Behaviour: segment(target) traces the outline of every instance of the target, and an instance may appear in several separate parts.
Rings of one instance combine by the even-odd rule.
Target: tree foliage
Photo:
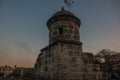
[[[98,52],[95,56],[96,60],[98,60],[98,62],[103,63],[104,63],[109,61],[109,56],[110,56],[117,53],[117,52],[109,50],[110,49],[102,49],[102,50]]]
[[[4,75],[4,73],[2,72],[0,72],[0,77],[3,77]]]
[[[24,73],[22,76],[22,80],[33,80],[34,77],[33,74],[34,73],[32,68],[31,70],[29,70],[25,72]]]
[[[11,75],[15,77],[13,78],[20,78],[21,74],[20,70],[14,70]]]

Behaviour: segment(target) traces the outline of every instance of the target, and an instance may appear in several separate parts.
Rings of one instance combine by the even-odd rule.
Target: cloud
[[[12,49],[10,47],[4,46],[0,46],[0,59],[4,59],[7,58],[10,53],[12,53]]]
[[[13,53],[12,55],[13,51],[12,48],[7,46],[0,46],[0,65],[4,65],[10,63],[10,61],[14,60],[13,59]]]
[[[21,55],[22,53],[27,54],[32,54],[33,52],[33,50],[29,44],[22,42],[18,42],[16,43],[15,44],[15,48],[18,52],[22,52]]]
[[[34,53],[32,48],[29,44],[22,42],[9,42],[9,43],[2,45],[4,44],[0,45],[0,65],[6,65],[6,64],[11,65],[14,66],[12,65],[25,66],[33,66],[34,60],[34,58],[33,53]]]

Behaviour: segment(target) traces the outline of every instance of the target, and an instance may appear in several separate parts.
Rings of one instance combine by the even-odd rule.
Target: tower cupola
[[[71,12],[67,11],[62,7],[60,11],[57,12],[48,20],[47,24],[49,31],[49,43],[51,44],[55,42],[63,41],[72,42],[80,42],[79,31],[80,23],[81,25],[80,19],[75,16]]]
[[[52,24],[57,21],[62,20],[68,20],[73,21],[79,25],[80,27],[81,23],[80,19],[75,16],[75,15],[70,12],[65,10],[63,6],[60,11],[56,12],[47,22],[48,29],[51,25]]]

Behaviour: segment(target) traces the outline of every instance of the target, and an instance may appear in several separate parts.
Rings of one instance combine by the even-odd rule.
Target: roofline
[[[81,23],[80,19],[75,16],[69,15],[57,15],[59,16],[54,16],[50,18],[47,22],[48,30],[50,28],[51,24],[52,24],[57,21],[63,20],[72,21],[76,23],[77,23],[80,27]]]
[[[63,43],[70,44],[82,45],[82,42],[78,42],[69,40],[70,41],[66,40],[62,41],[61,40],[57,40],[57,41],[49,45],[42,49],[41,48],[41,52],[49,48],[50,47],[59,43]]]

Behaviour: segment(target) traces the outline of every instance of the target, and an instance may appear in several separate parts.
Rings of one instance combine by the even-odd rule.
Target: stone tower
[[[70,41],[81,44],[80,41],[79,32],[79,28],[81,23],[80,20],[71,13],[65,10],[64,9],[63,7],[61,10],[62,11],[59,11],[52,16],[48,21],[47,24],[49,31],[49,42],[50,44],[60,41],[68,41],[66,42]]]
[[[80,21],[77,17],[70,12],[65,10],[62,8],[61,10],[57,12],[48,20],[47,24],[49,31],[49,45],[41,50],[41,52],[38,57],[35,66],[36,78],[42,80],[42,79],[47,80],[79,80],[83,80],[83,72],[84,64],[82,52],[82,43],[80,41],[79,30],[81,22]]]

